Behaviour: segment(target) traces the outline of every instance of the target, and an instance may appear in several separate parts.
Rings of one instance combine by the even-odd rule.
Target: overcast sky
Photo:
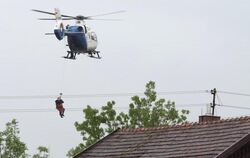
[[[102,0],[80,0],[76,1],[62,0],[25,1],[9,0],[0,2],[1,31],[0,64],[1,77],[0,84],[0,96],[22,96],[45,95],[56,96],[61,92],[66,95],[83,94],[97,94],[139,92],[143,92],[148,81],[152,80],[156,82],[157,91],[165,92],[176,91],[210,90],[214,88],[221,90],[250,94],[250,52],[250,1],[244,0]],[[48,146],[51,151],[51,158],[64,158],[68,150],[81,142],[81,137],[74,127],[74,121],[83,121],[83,115],[81,111],[67,111],[67,108],[85,108],[87,104],[99,108],[110,100],[116,100],[117,109],[126,111],[130,97],[120,97],[111,96],[107,97],[75,98],[65,98],[66,115],[64,119],[59,118],[57,111],[47,112],[38,112],[0,113],[0,130],[4,129],[4,124],[15,117],[19,122],[21,140],[28,144],[30,154],[34,153],[36,148],[40,145]],[[87,25],[96,32],[99,42],[98,48],[101,52],[102,60],[96,60],[80,54],[75,61],[67,60],[60,58],[65,55],[67,50],[66,41],[59,42],[54,36],[45,36],[44,33],[53,32],[54,21],[38,21],[37,18],[45,18],[50,16],[32,12],[31,9],[38,9],[48,11],[53,11],[55,7],[60,8],[62,14],[77,15],[81,14],[86,16],[121,10],[126,10],[125,13],[107,16],[102,18],[120,18],[124,21],[87,21]],[[197,121],[200,114],[206,111],[206,105],[212,101],[212,96],[208,93],[200,94],[178,95],[170,95],[160,96],[176,102],[178,108],[190,109],[189,121]],[[47,98],[43,99],[0,99],[0,110],[5,109],[55,109],[54,98]],[[223,104],[237,106],[249,106],[250,97],[230,95],[218,93]],[[250,110],[245,110],[220,107],[216,107],[216,114],[224,118],[241,116],[250,114]],[[178,106],[181,104],[203,104],[199,106]],[[70,22],[65,21],[74,25],[74,21]]]

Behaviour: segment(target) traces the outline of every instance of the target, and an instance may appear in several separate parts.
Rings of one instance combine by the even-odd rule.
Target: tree
[[[6,129],[3,131],[1,132],[0,130],[0,158],[26,158],[30,156],[25,152],[28,150],[26,144],[23,142],[21,140],[19,136],[20,131],[18,127],[18,123],[15,118],[10,122],[6,123]],[[33,156],[32,158],[48,158],[48,152],[49,152],[47,148],[42,146],[38,148],[39,152],[39,153]]]
[[[130,128],[147,127],[154,127],[164,125],[174,124],[178,124],[183,122],[187,119],[186,115],[189,114],[189,110],[182,110],[179,112],[175,107],[175,102],[167,101],[166,103],[166,100],[161,98],[162,99],[157,100],[157,94],[154,89],[155,89],[155,84],[152,80],[150,82],[146,84],[145,98],[139,98],[139,96],[133,96],[132,98],[132,102],[130,105],[128,117],[130,122],[128,126],[126,126]]]
[[[187,119],[186,115],[189,114],[189,110],[184,110],[178,111],[175,107],[175,103],[164,99],[157,99],[157,94],[155,90],[155,84],[152,80],[146,84],[145,97],[134,96],[130,99],[133,101],[129,105],[129,109],[128,113],[122,112],[118,114],[113,108],[116,102],[112,101],[107,102],[107,105],[103,106],[100,111],[97,109],[95,109],[88,105],[83,111],[85,117],[83,123],[75,122],[76,130],[82,134],[83,138],[83,143],[79,144],[76,148],[70,150],[67,155],[68,157],[72,157],[92,144],[107,134],[111,133],[119,127],[124,128],[153,127],[164,125],[178,124],[183,122]]]
[[[27,149],[26,144],[22,142],[18,136],[18,135],[20,132],[18,127],[18,123],[14,118],[12,121],[7,123],[6,125],[6,129],[2,132],[0,132],[0,156],[3,158],[13,158],[11,157],[19,158],[23,158],[27,157],[26,151]]]
[[[40,152],[32,156],[32,158],[49,158],[49,151],[47,147],[40,146],[36,149]]]

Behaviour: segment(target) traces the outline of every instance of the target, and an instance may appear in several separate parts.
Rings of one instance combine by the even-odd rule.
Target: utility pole
[[[212,108],[212,116],[214,116],[215,104],[216,106],[215,101],[216,94],[217,92],[215,87],[212,91],[211,89],[211,93],[213,96],[213,101],[211,106]]]
[[[0,141],[0,158],[3,156],[1,156],[2,154],[1,147],[2,145]]]

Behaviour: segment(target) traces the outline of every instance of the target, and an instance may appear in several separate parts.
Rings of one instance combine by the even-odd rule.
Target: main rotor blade
[[[75,20],[75,17],[68,17],[66,18],[62,18],[62,20]]]
[[[125,12],[125,10],[122,10],[118,11],[112,12],[101,14],[90,16],[84,17],[86,16],[75,16],[65,15],[61,14],[61,17],[65,17],[61,19],[64,20],[72,20],[74,19],[79,20],[80,17],[80,20],[100,20],[115,21],[122,21],[119,19],[94,19],[91,17],[103,16],[107,15],[120,13]],[[56,15],[55,13],[51,12],[44,11],[35,9],[32,9],[32,11],[33,11],[46,14],[52,15]],[[53,18],[41,18],[38,20],[56,20]]]
[[[103,16],[107,15],[116,14],[124,12],[127,12],[125,10],[121,10],[119,11],[111,12],[107,13],[94,15],[90,16],[87,16],[87,18],[95,17],[99,16]]]
[[[57,20],[54,18],[40,18],[37,20]]]
[[[37,20],[56,20],[56,18],[40,18]],[[70,18],[72,17],[68,18],[63,18],[60,20],[74,20],[74,18]]]
[[[38,12],[51,15],[55,15],[55,13],[44,11],[40,10],[32,9],[32,11]]]
[[[101,19],[89,18],[85,19],[88,20],[97,20],[110,21],[123,21],[123,19]]]
[[[66,15],[61,14],[62,17],[73,18],[74,20],[75,17],[74,16]]]
[[[34,9],[32,9],[32,11],[42,13],[51,15],[55,15],[55,13],[45,11]],[[61,15],[62,17],[75,18],[74,16],[66,15],[61,14],[63,15]]]

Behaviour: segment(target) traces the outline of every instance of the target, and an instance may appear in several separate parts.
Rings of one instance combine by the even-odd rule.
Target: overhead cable
[[[140,92],[136,93],[135,92],[131,93],[116,93],[92,94],[75,94],[63,95],[63,98],[89,98],[106,97],[118,97],[133,96],[138,95],[140,96],[145,95],[144,93]],[[58,97],[58,95],[28,95],[26,96],[0,96],[0,100],[9,99],[52,99]],[[157,92],[157,95],[167,95],[184,94],[192,94],[203,93],[207,93],[210,91],[206,90],[198,90],[194,91],[177,91],[163,92]]]
[[[240,93],[236,92],[222,91],[218,91],[216,92],[222,93],[234,95],[245,96],[249,96],[250,98],[250,94]]]
[[[216,104],[216,105],[225,107],[232,108],[241,109],[250,110],[250,107],[236,106],[230,105],[220,104]]]
[[[219,93],[216,93],[217,99],[220,105],[221,104],[222,105],[223,104],[221,99],[218,94]]]
[[[37,112],[56,112],[56,109],[48,108],[44,109],[46,108],[42,108],[38,109],[0,109],[0,113],[22,113]],[[77,111],[81,111],[84,109],[82,108],[68,108],[65,110],[73,112]]]
[[[0,113],[21,113],[38,112],[54,112],[57,110],[54,108],[27,108],[29,109],[25,108],[19,108],[17,109],[13,108],[9,108],[11,109],[0,109]],[[200,104],[194,103],[196,104],[177,104],[174,106],[179,107],[184,107],[199,106],[203,106],[208,104],[206,103],[198,103]],[[72,112],[83,111],[84,107],[67,108],[66,106],[66,112],[68,111]],[[125,110],[129,110],[129,106],[125,107],[124,106],[120,107],[114,107],[112,108],[117,109],[121,110],[121,109]],[[99,108],[101,108],[100,106]]]

